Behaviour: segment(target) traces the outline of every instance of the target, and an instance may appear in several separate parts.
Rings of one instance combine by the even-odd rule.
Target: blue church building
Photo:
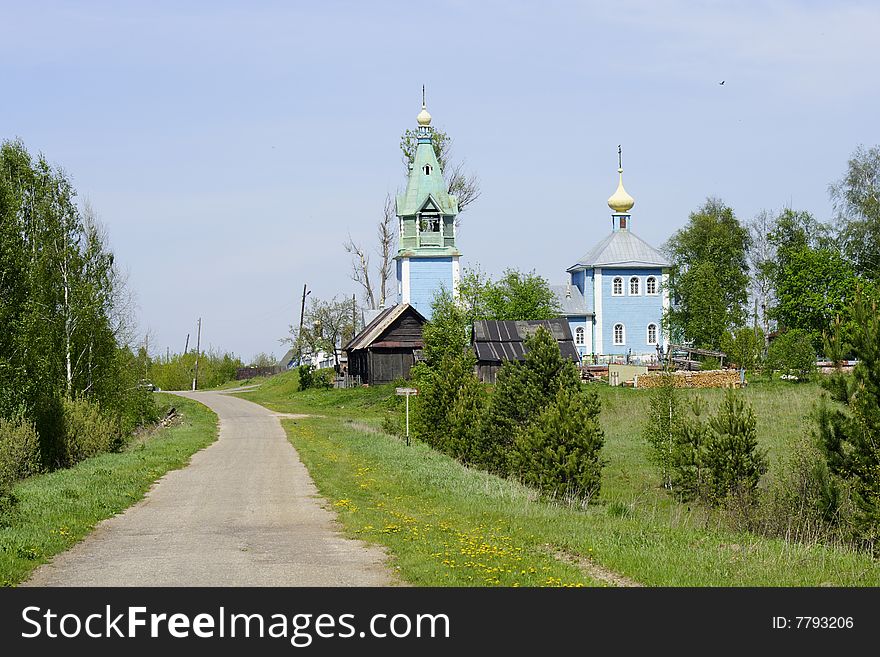
[[[619,182],[617,189],[607,202],[611,210],[612,231],[567,269],[569,279],[566,284],[553,286],[562,314],[568,321],[581,359],[586,364],[628,361],[635,363],[647,363],[657,360],[658,348],[666,349],[667,339],[662,330],[662,316],[670,304],[666,282],[670,264],[663,254],[633,233],[631,210],[635,201],[624,189],[622,178],[623,168],[618,166]]]

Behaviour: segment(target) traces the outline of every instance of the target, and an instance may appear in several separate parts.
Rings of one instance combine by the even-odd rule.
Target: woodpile
[[[679,388],[731,388],[740,387],[740,375],[738,370],[728,369],[721,370],[697,371],[687,371],[679,370],[672,372],[674,387]],[[652,388],[660,386],[663,372],[653,372],[648,374],[638,376],[636,387],[641,388]]]

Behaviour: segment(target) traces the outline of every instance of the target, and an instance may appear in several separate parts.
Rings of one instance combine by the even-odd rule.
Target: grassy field
[[[880,566],[867,556],[843,549],[773,540],[727,530],[697,510],[677,503],[659,488],[659,478],[647,459],[648,451],[640,436],[648,391],[599,387],[603,407],[601,419],[606,435],[602,498],[585,510],[545,502],[520,484],[468,469],[419,443],[407,448],[401,440],[379,431],[383,416],[397,407],[392,387],[296,392],[295,373],[272,378],[258,390],[240,395],[278,411],[321,414],[325,417],[283,422],[288,436],[350,535],[386,546],[403,579],[417,585],[591,585],[607,583],[617,575],[648,586],[709,586],[880,585]],[[821,393],[818,385],[756,382],[744,392],[759,418],[760,440],[774,463],[810,429],[810,414]],[[722,391],[707,390],[696,393],[717,404]]]
[[[33,569],[83,539],[98,522],[117,514],[141,499],[153,483],[168,471],[182,467],[188,463],[191,455],[213,442],[217,434],[217,419],[213,412],[197,402],[159,393],[159,404],[174,405],[183,416],[183,423],[134,438],[123,452],[103,454],[83,461],[71,468],[29,478],[17,484],[13,490],[20,503],[8,526],[0,527],[0,585],[12,586],[26,579]]]

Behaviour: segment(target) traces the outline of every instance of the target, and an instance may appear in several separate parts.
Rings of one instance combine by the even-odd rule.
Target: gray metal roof
[[[560,314],[563,316],[571,316],[592,315],[593,313],[587,307],[585,299],[578,287],[570,284],[564,284],[560,285],[551,285],[550,288],[553,293],[560,308]]]
[[[527,336],[533,334],[539,325],[550,331],[558,343],[562,357],[579,363],[579,357],[568,323],[565,319],[559,318],[550,320],[518,321],[505,321],[483,320],[474,323],[473,332],[473,347],[479,362],[500,362],[508,360],[523,360],[526,352],[524,341]]]
[[[669,267],[671,264],[662,253],[628,230],[616,230],[605,238],[579,259],[577,263],[567,270],[571,271],[582,267],[607,267],[616,268],[653,266],[658,267]]]

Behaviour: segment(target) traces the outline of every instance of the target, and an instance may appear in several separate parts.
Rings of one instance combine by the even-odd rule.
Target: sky
[[[792,207],[828,221],[834,216],[827,185],[841,178],[855,148],[880,144],[880,47],[880,4],[861,2],[470,1],[394,2],[0,2],[0,139],[21,138],[27,148],[63,168],[102,221],[135,298],[139,334],[149,332],[151,353],[180,352],[202,317],[202,345],[249,359],[259,352],[283,355],[281,340],[298,320],[302,286],[321,300],[356,293],[343,243],[348,236],[371,245],[386,195],[406,184],[398,143],[404,129],[415,127],[424,83],[433,124],[453,137],[453,157],[481,179],[482,196],[461,215],[458,243],[464,265],[496,276],[509,267],[538,273],[553,283],[565,282],[565,270],[612,228],[606,200],[617,186],[617,145],[622,144],[625,188],[634,198],[632,231],[658,247],[709,197],[721,198],[745,222],[761,211]]]

